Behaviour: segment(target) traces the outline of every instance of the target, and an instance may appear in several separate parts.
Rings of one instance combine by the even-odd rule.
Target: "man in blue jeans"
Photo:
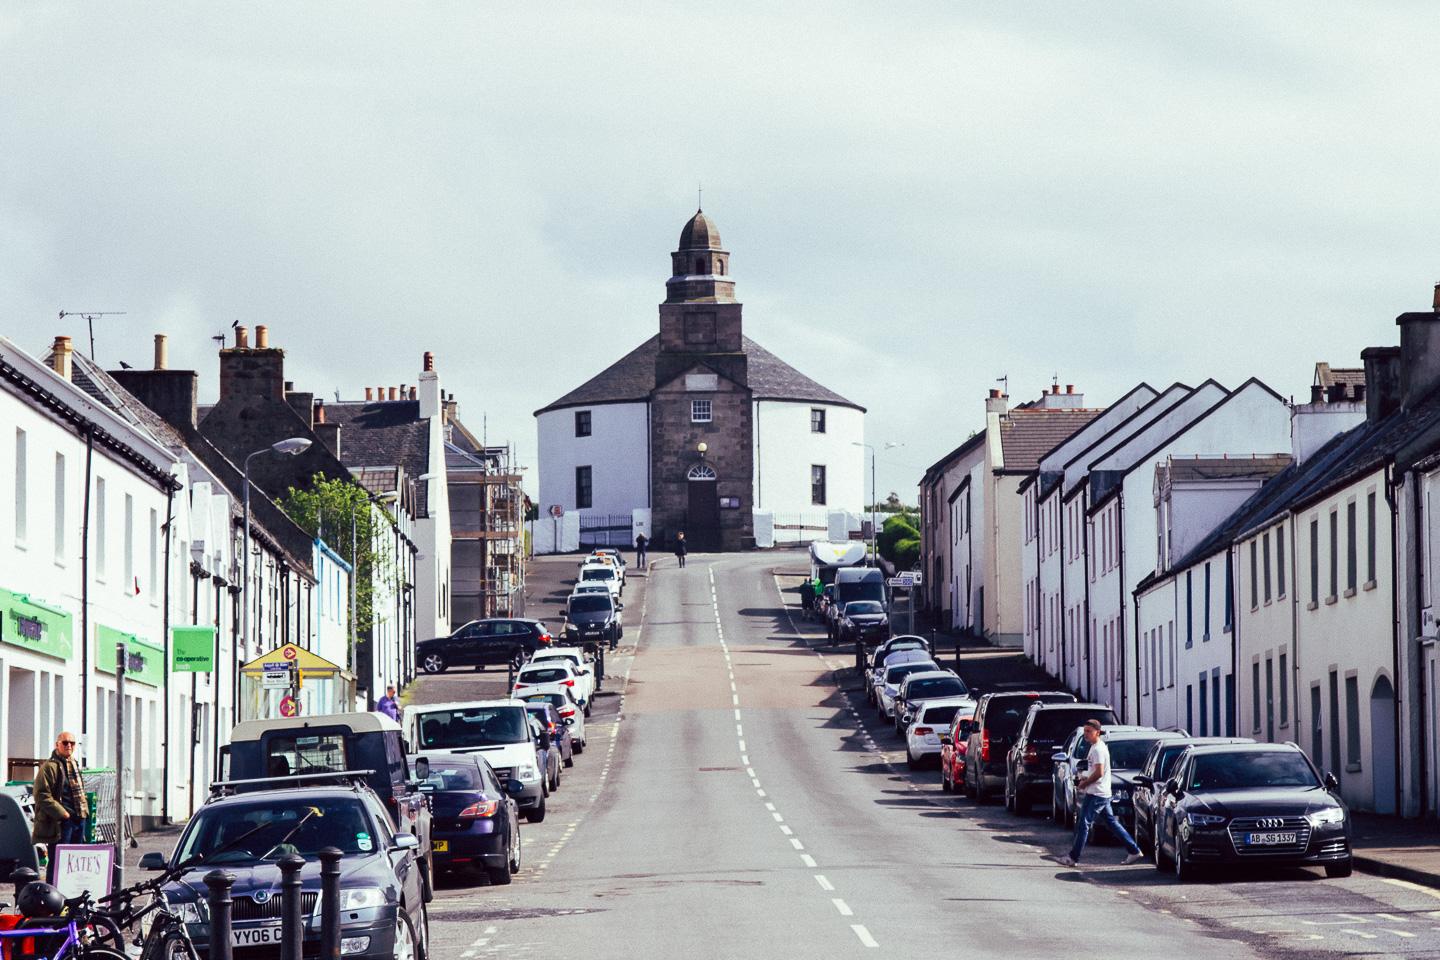
[[[1128,854],[1122,861],[1123,865],[1135,864],[1144,858],[1132,837],[1115,816],[1111,808],[1111,764],[1108,747],[1102,740],[1103,726],[1098,719],[1090,719],[1085,723],[1083,737],[1090,747],[1087,757],[1086,773],[1075,776],[1074,783],[1083,796],[1082,806],[1076,818],[1074,841],[1070,853],[1058,861],[1066,867],[1077,866],[1097,817],[1126,847]]]

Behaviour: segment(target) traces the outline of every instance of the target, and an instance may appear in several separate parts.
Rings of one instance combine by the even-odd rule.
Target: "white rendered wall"
[[[864,413],[850,407],[801,402],[761,400],[754,403],[753,455],[755,509],[774,512],[777,523],[785,522],[785,515],[812,510],[811,465],[826,466],[826,507],[859,513],[869,501],[869,451],[853,444],[864,441]],[[824,409],[827,430],[821,434],[811,430],[811,409]],[[879,492],[882,499],[888,491]]]
[[[562,505],[567,512],[576,512],[575,467],[591,465],[592,505],[586,512],[605,514],[630,514],[635,508],[649,508],[649,433],[648,402],[569,407],[542,413],[537,418],[540,481],[539,512],[544,518],[552,505]],[[591,436],[575,437],[575,412],[587,409],[591,414]]]

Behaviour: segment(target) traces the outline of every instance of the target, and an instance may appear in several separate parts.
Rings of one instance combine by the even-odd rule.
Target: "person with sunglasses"
[[[78,761],[75,756],[78,740],[71,732],[63,732],[58,735],[52,754],[39,767],[34,783],[34,825],[32,833],[32,842],[48,844],[52,861],[56,843],[85,843],[86,825],[90,814]]]

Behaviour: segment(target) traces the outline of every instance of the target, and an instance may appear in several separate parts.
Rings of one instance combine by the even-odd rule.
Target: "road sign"
[[[285,659],[290,660],[295,660],[298,656],[298,648],[288,645],[282,648],[282,654]]]
[[[291,696],[287,695],[281,699],[279,706],[280,715],[285,718],[292,718],[297,716],[301,711],[301,706],[298,700]]]
[[[564,515],[564,507],[560,504],[550,505],[549,512],[552,517],[558,519]]]
[[[263,672],[261,678],[262,689],[288,689],[291,685],[291,665],[287,663],[268,663],[263,665]]]
[[[888,583],[893,588],[911,589],[918,583],[918,578],[909,573],[903,573],[897,576],[889,578]]]

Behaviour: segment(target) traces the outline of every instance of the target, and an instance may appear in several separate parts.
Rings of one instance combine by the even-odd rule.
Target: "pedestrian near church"
[[[86,826],[90,813],[78,761],[74,758],[78,740],[71,732],[61,732],[57,737],[52,754],[39,766],[34,783],[34,823],[31,840],[49,845],[52,858],[55,843],[85,843]]]
[[[1125,847],[1128,853],[1121,863],[1127,865],[1139,862],[1143,857],[1136,842],[1115,816],[1111,807],[1111,764],[1108,746],[1102,741],[1103,727],[1099,719],[1089,719],[1084,726],[1083,738],[1090,746],[1087,755],[1085,773],[1075,775],[1074,784],[1084,797],[1076,821],[1074,840],[1070,853],[1058,861],[1068,867],[1077,866],[1098,817],[1106,827]]]
[[[684,568],[686,565],[686,558],[688,551],[684,531],[678,533],[675,549],[675,555],[677,558],[679,567]]]
[[[398,702],[396,698],[396,689],[394,685],[387,685],[385,694],[377,703],[376,710],[399,723],[399,713]]]
[[[643,532],[635,537],[636,561],[637,569],[642,570],[646,570],[648,539]]]

